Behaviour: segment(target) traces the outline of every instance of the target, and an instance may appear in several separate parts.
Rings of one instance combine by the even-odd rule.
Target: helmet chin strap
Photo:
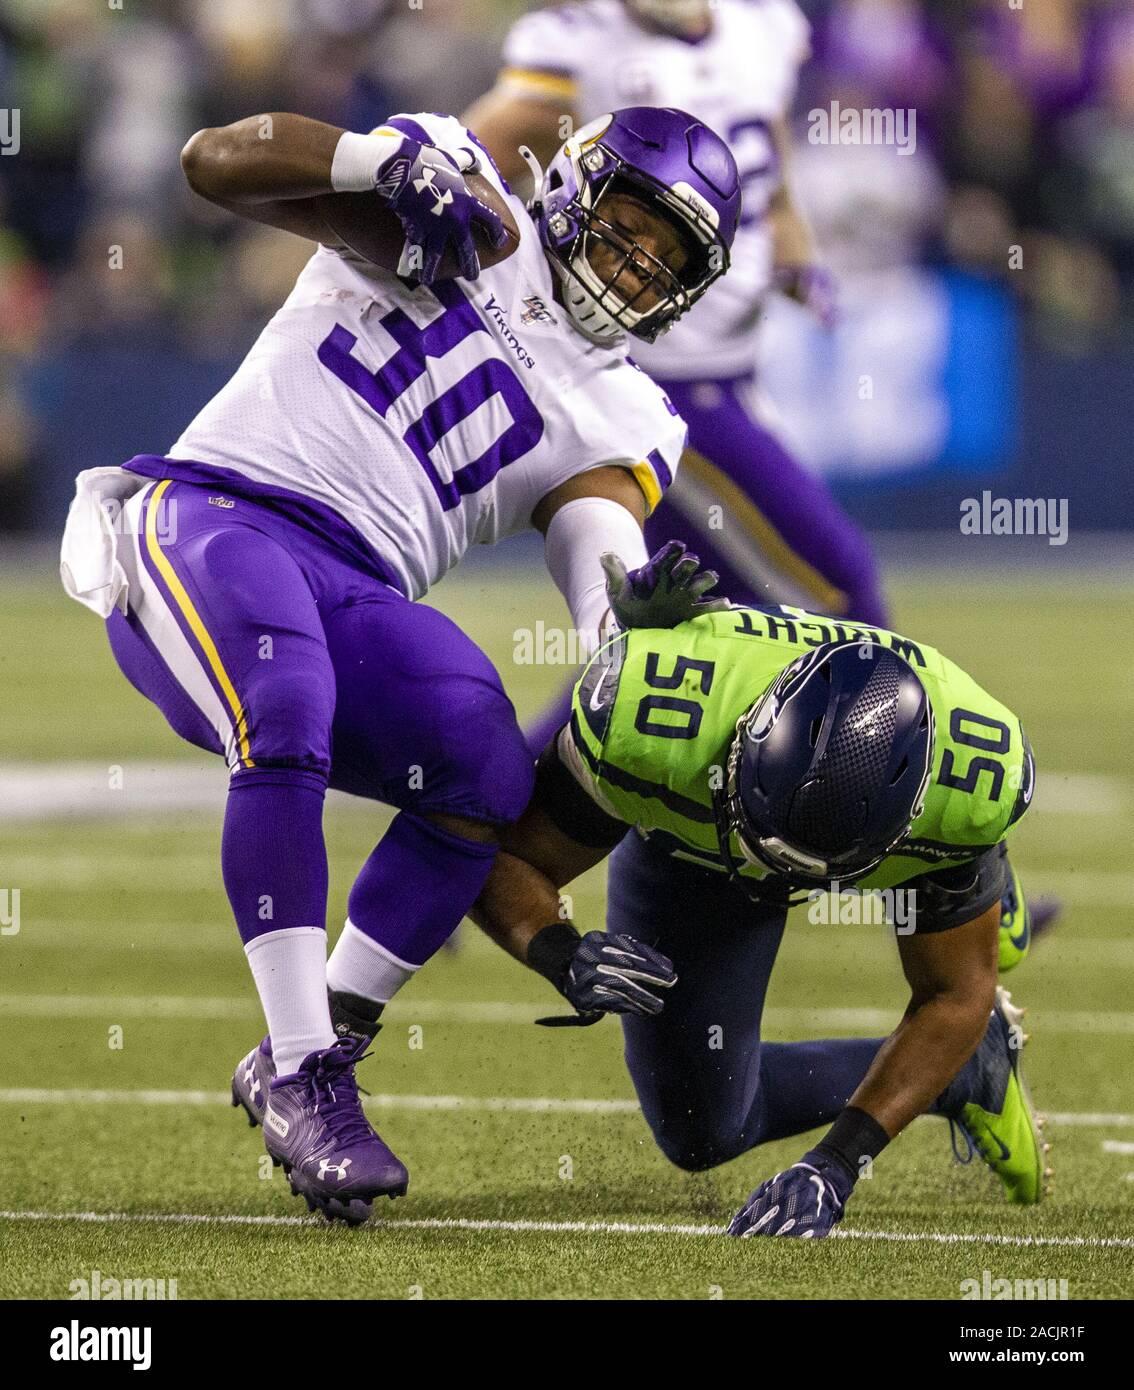
[[[575,328],[593,342],[603,346],[610,346],[625,336],[625,331],[600,303],[594,295],[576,281],[559,261],[552,261],[552,267],[560,281],[563,304]]]
[[[522,143],[518,148],[518,153],[528,167],[533,179],[533,192],[527,203],[527,210],[534,215],[538,215],[542,202],[542,193],[544,177],[544,171],[540,162],[529,147]]]

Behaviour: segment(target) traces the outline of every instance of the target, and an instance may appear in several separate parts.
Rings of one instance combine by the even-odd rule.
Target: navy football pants
[[[682,1168],[699,1171],[726,1162],[758,1144],[804,1132],[834,1120],[865,1075],[883,1040],[852,1038],[775,1044],[761,1040],[761,1019],[766,992],[785,923],[785,911],[754,906],[725,876],[658,853],[630,832],[613,853],[608,876],[608,932],[627,932],[672,958],[679,978],[657,1018],[623,1018],[626,1060],[645,1117],[666,1157]]]

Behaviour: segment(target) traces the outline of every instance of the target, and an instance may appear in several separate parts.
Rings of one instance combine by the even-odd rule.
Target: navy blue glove
[[[674,540],[667,543],[650,558],[646,565],[629,572],[620,557],[610,551],[599,557],[607,578],[606,587],[611,610],[622,628],[671,628],[700,614],[727,609],[730,605],[726,598],[704,599],[703,595],[717,584],[718,576],[714,571],[701,570],[699,558],[687,550],[682,542]]]
[[[793,1166],[761,1184],[750,1196],[747,1203],[735,1216],[727,1229],[729,1235],[745,1238],[756,1236],[788,1236],[804,1238],[823,1238],[840,1221],[855,1181],[842,1164],[813,1149]]]
[[[585,1025],[595,1022],[605,1013],[627,1013],[650,1017],[663,1011],[664,1001],[655,991],[672,988],[677,979],[672,963],[664,955],[627,934],[610,934],[596,930],[585,935],[574,955],[561,988],[565,998],[578,1010],[577,1014],[536,1020],[544,1026]]]
[[[400,221],[408,239],[397,273],[410,275],[426,286],[433,282],[446,251],[452,244],[463,278],[476,279],[481,271],[473,229],[481,226],[494,246],[502,246],[509,236],[500,217],[469,190],[462,175],[478,171],[475,159],[463,170],[448,152],[406,137],[399,150],[381,170],[376,187]]]

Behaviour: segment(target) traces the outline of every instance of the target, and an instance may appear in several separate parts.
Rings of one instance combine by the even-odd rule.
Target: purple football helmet
[[[563,303],[576,328],[594,341],[608,344],[625,332],[651,343],[685,313],[728,268],[730,250],[738,223],[741,198],[738,170],[726,143],[706,125],[686,113],[671,108],[631,107],[598,118],[576,132],[560,149],[537,185],[539,190],[531,208],[545,251],[561,281]],[[688,256],[682,266],[671,267],[605,218],[599,204],[607,191],[628,193],[677,229]],[[603,275],[593,267],[590,254],[601,242],[609,268]],[[629,299],[615,287],[630,266],[634,269],[622,285],[638,283]]]

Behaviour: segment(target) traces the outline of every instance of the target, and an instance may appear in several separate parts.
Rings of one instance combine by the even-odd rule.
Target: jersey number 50
[[[417,419],[403,432],[402,439],[424,469],[444,511],[458,507],[462,497],[483,489],[501,469],[527,454],[542,439],[544,420],[509,364],[500,358],[487,357],[470,369],[460,380],[433,397]],[[428,372],[428,360],[440,358],[474,333],[489,331],[457,285],[442,281],[428,291],[441,303],[444,312],[425,327],[418,326],[402,309],[392,309],[379,322],[397,343],[397,350],[375,373],[370,371],[351,354],[358,338],[337,324],[318,349],[318,360],[383,417],[408,389]],[[506,408],[511,422],[480,455],[451,470],[451,480],[442,479],[430,454],[447,433],[498,396]]]
[[[1001,721],[958,707],[950,712],[950,736],[956,744],[1000,755],[1008,752],[1011,740],[1010,729]],[[999,801],[1005,774],[1004,764],[996,759],[977,755],[970,757],[964,776],[959,776],[954,772],[955,756],[952,749],[946,749],[943,754],[941,766],[937,780],[939,784],[971,794],[976,792],[979,778],[982,773],[989,773],[988,800],[994,802]],[[988,735],[972,732],[964,727],[966,723],[978,726],[988,731]]]
[[[665,695],[646,695],[639,701],[635,716],[635,730],[639,733],[670,739],[695,739],[700,729],[704,711],[702,705],[695,700]],[[651,651],[647,656],[644,675],[645,684],[654,689],[678,691],[684,685],[686,676],[692,673],[699,676],[699,694],[706,695],[710,692],[716,663],[691,659],[681,655],[676,657],[673,672],[664,676],[659,669],[660,655]],[[676,716],[676,720],[656,718],[662,714]]]

